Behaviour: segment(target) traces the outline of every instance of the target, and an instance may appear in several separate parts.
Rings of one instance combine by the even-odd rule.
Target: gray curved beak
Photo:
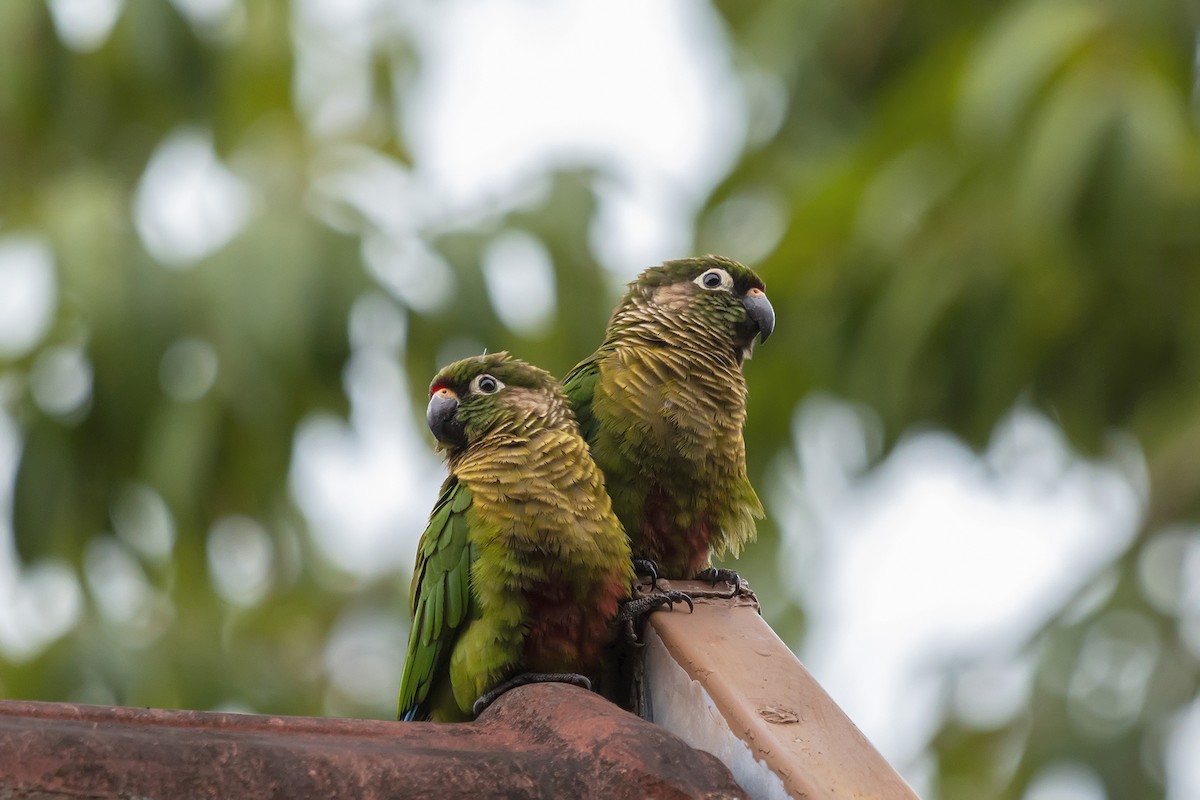
[[[746,310],[748,319],[754,323],[759,333],[759,341],[764,343],[773,331],[775,326],[775,315],[771,304],[764,293],[759,292],[755,294],[748,294],[743,297],[742,303]]]
[[[444,393],[438,392],[432,396],[427,408],[427,425],[439,443],[454,447],[460,447],[466,444],[462,427],[456,418],[456,412],[459,405],[458,399],[451,393]]]

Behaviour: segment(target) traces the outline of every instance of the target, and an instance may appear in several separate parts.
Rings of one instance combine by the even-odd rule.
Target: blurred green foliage
[[[1020,397],[1051,414],[1083,451],[1098,452],[1113,432],[1131,431],[1145,449],[1152,481],[1146,525],[1129,554],[1097,581],[1099,601],[1059,616],[1027,646],[1040,672],[1029,707],[998,730],[977,730],[949,718],[935,741],[942,798],[1016,798],[1039,767],[1065,756],[1087,763],[1103,777],[1110,797],[1160,797],[1163,721],[1196,696],[1198,656],[1182,642],[1179,618],[1146,600],[1136,576],[1144,548],[1167,523],[1195,518],[1200,506],[1200,161],[1192,67],[1196,18],[1183,3],[1054,2],[720,1],[750,114],[747,142],[735,165],[698,214],[695,252],[755,253],[780,319],[779,331],[748,367],[753,399],[747,438],[756,485],[764,486],[798,402],[809,390],[827,389],[876,409],[891,441],[912,427],[937,424],[979,445]],[[37,349],[1,364],[6,401],[24,436],[12,514],[16,545],[23,563],[134,564],[151,593],[131,616],[112,612],[89,582],[80,624],[34,658],[0,661],[0,689],[6,696],[198,708],[233,705],[273,713],[381,713],[332,684],[323,661],[330,632],[347,612],[403,616],[406,575],[365,581],[341,572],[315,552],[286,484],[296,425],[312,411],[348,412],[342,377],[351,349],[346,323],[354,301],[380,284],[363,265],[361,243],[379,224],[343,199],[313,200],[329,140],[313,135],[297,108],[292,7],[280,0],[246,3],[236,37],[193,26],[168,3],[129,4],[103,47],[79,53],[63,46],[41,1],[0,3],[0,233],[38,231],[52,246],[60,289],[54,325]],[[615,295],[588,242],[602,171],[555,172],[545,193],[509,213],[416,233],[454,272],[454,298],[442,307],[409,309],[400,353],[416,403],[451,339],[509,349],[560,374],[595,346]],[[252,220],[228,244],[190,269],[165,269],[146,250],[131,218],[137,185],[159,142],[183,125],[211,131],[216,152],[256,193]],[[1096,630],[1124,637],[1114,618],[1154,632],[1154,689],[1134,718],[1100,731],[1081,724],[1053,676],[1077,661]],[[557,313],[546,330],[529,337],[506,329],[489,303],[480,262],[490,241],[509,228],[523,230],[545,244],[555,269]],[[335,139],[401,171],[410,159],[402,128],[406,82],[421,67],[407,30],[371,42],[372,113]],[[272,540],[272,583],[264,600],[244,606],[221,599],[209,576],[208,531],[230,513],[254,519]],[[28,379],[49,347],[80,346],[93,368],[92,398],[81,411],[55,415],[35,402]],[[171,345],[193,338],[211,345],[220,367],[211,390],[191,401],[164,394],[160,372]],[[167,556],[123,533],[121,498],[149,486],[168,506],[175,537]],[[769,522],[741,567],[765,597],[780,596],[777,531]],[[799,630],[802,608],[772,610],[780,629]]]

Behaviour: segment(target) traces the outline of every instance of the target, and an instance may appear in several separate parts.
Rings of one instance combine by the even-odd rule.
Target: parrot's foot
[[[650,559],[640,558],[635,557],[632,560],[636,576],[650,577],[650,585],[653,590],[658,590],[657,580],[660,578],[656,562]]]
[[[722,568],[714,568],[710,567],[701,571],[695,576],[694,580],[709,582],[714,588],[718,582],[727,582],[733,586],[735,595],[741,592],[743,582],[739,574],[733,570]]]
[[[591,691],[592,687],[589,678],[576,673],[548,673],[522,672],[511,677],[477,699],[473,705],[473,713],[476,717],[505,693],[520,686],[539,683],[564,683],[576,686]]]
[[[690,612],[695,608],[690,596],[680,591],[666,591],[626,601],[622,604],[616,616],[616,621],[622,626],[624,638],[630,644],[638,647],[645,646],[635,631],[634,623],[650,613],[664,606],[672,610],[675,603],[687,603]]]

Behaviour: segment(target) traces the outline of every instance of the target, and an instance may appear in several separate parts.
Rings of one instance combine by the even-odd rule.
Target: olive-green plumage
[[[741,546],[756,536],[755,518],[761,518],[764,510],[747,477],[743,433],[748,392],[741,368],[757,335],[765,340],[774,327],[774,316],[758,275],[743,265],[721,256],[707,256],[668,262],[644,271],[632,284],[613,313],[600,348],[571,371],[563,382],[595,461],[603,471],[614,508],[629,535],[634,555],[655,560],[663,577],[687,579],[711,565],[710,552],[737,554]]]
[[[399,696],[400,718],[450,721],[470,719],[473,701],[516,672],[588,672],[596,668],[620,601],[628,597],[633,577],[628,539],[612,511],[601,474],[589,455],[562,389],[547,372],[500,353],[458,361],[442,370],[432,382],[428,424],[448,454],[449,473],[419,545],[411,592],[412,625]]]

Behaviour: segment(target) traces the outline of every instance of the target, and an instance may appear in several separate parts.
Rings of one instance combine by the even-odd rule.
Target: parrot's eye
[[[472,382],[472,389],[481,394],[493,394],[503,388],[504,384],[490,375],[484,374],[476,377]]]
[[[708,290],[729,289],[732,287],[733,282],[730,276],[725,270],[717,268],[713,268],[700,275],[694,282]]]

